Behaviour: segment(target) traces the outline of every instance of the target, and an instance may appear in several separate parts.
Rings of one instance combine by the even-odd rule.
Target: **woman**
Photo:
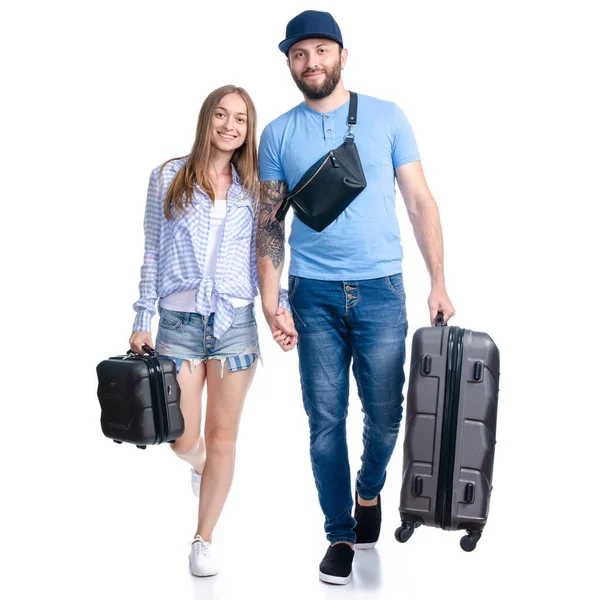
[[[170,160],[152,172],[144,221],[145,243],[144,263],[141,270],[140,298],[134,305],[137,314],[129,344],[134,352],[143,353],[142,345],[153,347],[150,324],[158,298],[160,319],[156,341],[157,352],[175,361],[181,393],[180,404],[185,423],[185,432],[171,447],[178,457],[192,465],[192,486],[199,499],[198,524],[190,555],[191,572],[199,577],[213,575],[219,572],[211,548],[212,536],[232,483],[236,442],[243,403],[252,380],[260,353],[253,304],[258,288],[255,251],[255,234],[257,218],[257,185],[256,110],[246,90],[233,86],[224,86],[212,92],[202,104],[194,144],[188,157]],[[205,382],[207,386],[207,407],[203,438],[201,426],[201,399]]]

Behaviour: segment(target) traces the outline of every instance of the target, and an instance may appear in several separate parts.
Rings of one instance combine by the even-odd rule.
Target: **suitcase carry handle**
[[[155,349],[154,349],[149,346],[144,344],[143,346],[142,344],[142,349],[151,357],[158,356],[158,354]],[[143,355],[139,355],[132,350],[131,349],[127,351],[127,355],[130,356],[134,355],[137,356],[141,356]]]
[[[443,327],[448,325],[444,322],[444,316],[443,312],[439,311],[436,316],[435,323],[435,327],[439,327],[439,326]]]

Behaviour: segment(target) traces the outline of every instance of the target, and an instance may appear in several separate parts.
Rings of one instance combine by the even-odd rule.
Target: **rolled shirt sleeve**
[[[144,225],[145,249],[139,287],[139,299],[134,303],[133,308],[137,313],[134,322],[133,331],[142,331],[151,332],[151,321],[156,311],[158,266],[160,235],[160,225],[163,207],[159,192],[158,177],[159,168],[152,170],[149,183],[145,210]]]

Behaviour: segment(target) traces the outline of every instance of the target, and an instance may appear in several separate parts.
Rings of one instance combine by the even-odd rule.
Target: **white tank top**
[[[209,236],[204,268],[204,276],[214,278],[216,273],[216,268],[219,251],[223,237],[225,225],[227,208],[226,200],[222,199],[216,199],[211,209]],[[196,290],[189,290],[182,292],[177,292],[169,295],[161,299],[160,303],[161,307],[171,310],[187,312],[195,312],[195,298]],[[229,298],[234,308],[248,305],[252,303],[252,300],[239,298]],[[216,298],[214,292],[211,301],[211,312],[214,312],[216,308]]]

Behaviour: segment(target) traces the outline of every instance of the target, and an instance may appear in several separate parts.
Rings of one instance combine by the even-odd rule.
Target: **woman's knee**
[[[237,429],[221,428],[217,427],[205,432],[206,448],[207,454],[230,454],[235,455],[237,436]]]
[[[190,435],[188,436],[184,435],[179,438],[172,444],[170,444],[172,450],[178,455],[183,456],[192,454],[197,451],[201,443],[201,439],[199,435],[195,436]]]

